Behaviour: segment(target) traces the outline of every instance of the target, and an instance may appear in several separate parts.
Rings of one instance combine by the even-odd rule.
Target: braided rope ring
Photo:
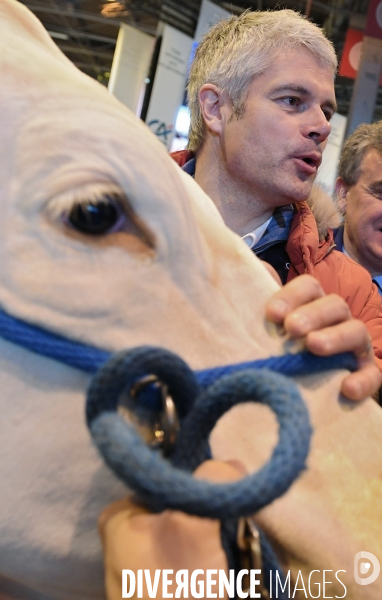
[[[260,371],[250,370],[223,377],[202,394],[182,426],[174,458],[177,464],[193,470],[203,456],[209,433],[220,416],[236,404],[252,400],[268,405],[276,414],[279,425],[279,440],[269,461],[257,472],[233,483],[217,484],[195,479],[187,472],[163,459],[161,455],[148,447],[134,429],[117,412],[118,397],[127,381],[135,378],[136,374],[121,375],[117,373],[117,363],[123,368],[133,362],[131,353],[119,353],[117,361],[113,359],[102,368],[90,385],[88,397],[88,423],[93,439],[106,462],[116,474],[131,488],[138,493],[140,498],[151,510],[160,511],[167,509],[181,510],[187,513],[212,518],[237,518],[250,515],[271,502],[285,492],[304,468],[309,449],[311,430],[308,412],[296,386],[284,376],[264,369]],[[162,368],[163,382],[171,388],[171,362],[169,355],[180,361],[177,356],[165,351],[167,366],[165,376]],[[109,386],[105,372],[112,372],[118,385]],[[154,366],[150,372],[159,376],[158,369]],[[176,405],[178,400],[176,392],[171,394]],[[139,360],[141,368],[144,361],[142,352]]]

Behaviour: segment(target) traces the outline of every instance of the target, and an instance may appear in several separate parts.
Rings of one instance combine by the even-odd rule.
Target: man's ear
[[[202,115],[207,128],[215,134],[220,134],[225,123],[232,113],[232,102],[227,98],[226,94],[213,84],[207,83],[202,86],[199,91],[199,102]]]
[[[335,183],[335,191],[337,203],[338,208],[343,215],[346,214],[347,196],[348,188],[341,177],[338,177]]]

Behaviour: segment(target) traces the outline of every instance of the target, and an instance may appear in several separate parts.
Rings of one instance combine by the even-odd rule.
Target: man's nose
[[[306,123],[305,135],[313,139],[318,142],[322,142],[326,140],[329,135],[331,131],[331,124],[327,119],[320,107],[318,110],[314,110],[310,116],[309,122]]]

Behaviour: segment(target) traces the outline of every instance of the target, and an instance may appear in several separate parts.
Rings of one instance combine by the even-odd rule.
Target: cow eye
[[[118,185],[111,183],[96,183],[82,186],[55,196],[47,205],[45,213],[51,223],[55,223],[62,227],[68,232],[78,233],[82,236],[90,236],[94,238],[99,238],[118,233],[128,235],[130,240],[134,239],[140,242],[146,247],[155,249],[155,237],[144,221],[134,212],[127,197]]]
[[[105,197],[101,200],[86,203],[82,202],[73,205],[67,217],[68,224],[73,228],[82,233],[92,235],[102,235],[117,230],[119,225],[122,225],[123,218],[123,214],[120,208],[112,198]]]

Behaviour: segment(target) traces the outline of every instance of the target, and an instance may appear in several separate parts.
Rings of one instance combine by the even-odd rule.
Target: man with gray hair
[[[377,286],[382,296],[382,122],[371,124],[364,124],[358,127],[345,143],[342,151],[336,185],[336,193],[339,207],[344,216],[344,224],[336,231],[335,242],[339,249],[365,268],[369,272]]]
[[[248,12],[221,21],[208,32],[196,51],[189,77],[188,96],[191,118],[188,150],[174,153],[173,157],[197,182],[213,200],[228,227],[240,235],[256,254],[275,268],[282,282],[286,283],[303,273],[309,273],[318,279],[326,294],[336,293],[347,301],[353,316],[365,322],[372,338],[375,354],[382,367],[382,312],[380,299],[368,273],[339,252],[335,252],[332,229],[340,224],[339,216],[333,201],[316,193],[307,205],[331,128],[330,120],[336,109],[334,83],[337,61],[332,45],[319,28],[292,10]],[[319,224],[313,213],[320,214]]]

